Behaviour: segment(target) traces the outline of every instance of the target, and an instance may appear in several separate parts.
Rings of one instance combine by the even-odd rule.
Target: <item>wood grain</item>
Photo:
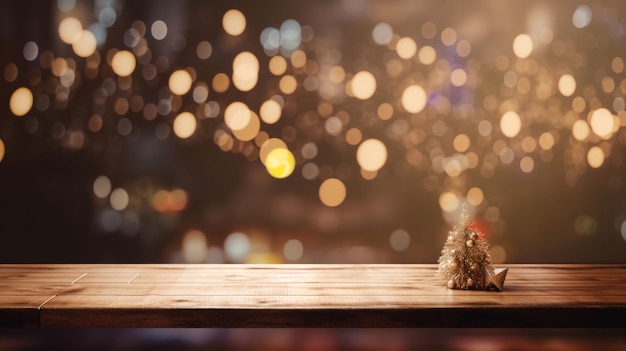
[[[0,326],[61,327],[626,327],[626,265],[510,265],[504,292],[448,290],[436,278],[437,265],[0,265]]]

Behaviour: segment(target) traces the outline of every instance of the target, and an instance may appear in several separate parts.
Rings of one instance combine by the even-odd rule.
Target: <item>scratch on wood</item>
[[[87,275],[89,273],[85,273],[79,277],[73,281],[72,280],[72,284],[74,284],[81,279]]]
[[[52,296],[45,301],[39,306],[38,307],[38,308],[36,309],[41,310],[42,307],[47,303],[56,297],[58,296],[56,295],[54,295]]]
[[[136,273],[136,275],[131,278],[128,282],[128,284],[132,283],[140,274],[141,273]]]

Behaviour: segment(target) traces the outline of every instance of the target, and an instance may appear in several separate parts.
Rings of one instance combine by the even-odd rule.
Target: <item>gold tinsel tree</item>
[[[491,266],[491,258],[488,243],[477,229],[473,228],[467,209],[467,204],[465,204],[460,217],[449,232],[440,257],[438,261],[439,265],[438,275],[447,286],[452,289],[487,289],[490,284],[490,280],[494,272]]]

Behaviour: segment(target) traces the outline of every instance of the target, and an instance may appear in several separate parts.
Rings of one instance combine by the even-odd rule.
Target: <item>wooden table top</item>
[[[626,265],[510,265],[503,292],[449,290],[436,278],[437,265],[110,265],[90,264],[68,265],[46,264],[0,264],[0,327],[332,327],[626,327]]]

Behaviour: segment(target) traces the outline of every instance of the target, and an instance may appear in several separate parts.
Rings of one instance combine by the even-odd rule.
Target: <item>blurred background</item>
[[[436,263],[448,230],[466,202],[489,243],[495,263],[626,263],[626,193],[624,156],[626,137],[624,59],[626,35],[626,7],[621,1],[478,1],[470,4],[446,1],[281,1],[247,2],[78,0],[20,1],[0,3],[1,78],[0,95],[0,261],[20,263]]]

